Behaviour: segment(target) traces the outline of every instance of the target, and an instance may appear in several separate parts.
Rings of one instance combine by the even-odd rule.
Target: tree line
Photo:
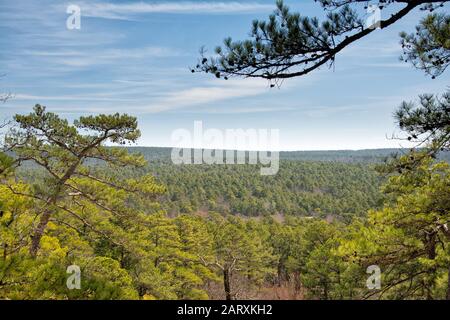
[[[400,173],[393,170],[382,186],[383,204],[364,215],[354,215],[348,220],[326,221],[319,216],[299,217],[288,215],[281,221],[267,215],[248,218],[213,212],[203,215],[198,212],[169,216],[164,209],[162,198],[168,186],[159,185],[152,174],[141,174],[146,162],[141,155],[128,153],[126,149],[105,147],[106,140],[124,144],[140,136],[135,118],[125,115],[105,115],[82,117],[72,124],[38,105],[30,115],[17,115],[14,120],[17,124],[4,138],[4,151],[13,151],[14,157],[2,152],[0,196],[0,296],[4,298],[25,299],[228,299],[266,297],[271,298],[350,299],[367,298],[420,298],[436,299],[449,297],[449,244],[450,168],[448,163],[436,161],[424,151],[409,154],[394,161],[392,169],[412,165]],[[321,177],[335,172],[323,163],[310,163],[308,168],[315,174],[317,180],[303,181],[305,172],[293,170],[285,172],[293,178],[283,177],[287,182],[308,182],[299,189],[313,190],[320,187]],[[365,168],[346,164],[331,164],[349,178],[343,182],[357,186]],[[67,278],[66,267],[77,264],[82,270],[82,290],[71,290],[64,284]],[[22,180],[15,170],[28,160],[41,168],[40,179]],[[376,264],[382,271],[382,287],[377,291],[368,290],[366,268]],[[235,191],[265,192],[253,181]],[[173,175],[175,185],[194,176],[188,167],[186,177]],[[348,195],[344,189],[344,197],[360,199],[355,189]],[[100,169],[88,161],[93,159],[107,164]],[[126,170],[137,170],[138,174],[123,177]],[[282,197],[286,190],[274,188],[275,194]],[[329,192],[341,192],[342,183]],[[84,128],[89,128],[88,133],[82,134]]]

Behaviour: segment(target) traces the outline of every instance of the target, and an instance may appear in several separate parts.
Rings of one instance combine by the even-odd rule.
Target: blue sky
[[[363,149],[368,148],[399,147],[401,142],[387,138],[398,131],[394,126],[392,114],[402,100],[413,100],[421,93],[443,93],[450,82],[448,73],[435,80],[399,61],[401,51],[398,34],[402,30],[413,31],[421,12],[414,12],[386,30],[378,31],[348,48],[337,57],[334,69],[323,68],[305,77],[286,80],[280,88],[271,89],[265,80],[237,79],[223,81],[204,74],[190,74],[189,67],[196,64],[200,47],[204,46],[211,51],[228,36],[238,39],[247,38],[253,18],[266,18],[274,10],[274,1],[257,0],[211,1],[115,1],[99,0],[81,2],[2,0],[0,4],[0,73],[5,74],[0,80],[0,92],[12,92],[16,96],[0,107],[0,118],[9,117],[15,113],[28,113],[37,102],[69,119],[91,113],[125,112],[137,116],[142,134],[139,145],[148,146],[171,146],[171,132],[178,128],[192,129],[194,120],[202,120],[205,128],[263,128],[280,130],[280,150]],[[303,15],[322,16],[322,10],[313,0],[298,1],[286,0],[289,6]],[[81,7],[81,30],[66,29],[66,8],[70,3]]]

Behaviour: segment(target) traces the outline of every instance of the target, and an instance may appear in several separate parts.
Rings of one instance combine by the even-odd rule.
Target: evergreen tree
[[[137,125],[136,119],[127,115],[105,115],[82,117],[70,125],[67,120],[59,118],[56,114],[45,111],[45,107],[36,104],[34,112],[27,115],[15,115],[14,120],[19,127],[10,131],[5,139],[5,149],[15,154],[15,159],[7,165],[0,168],[0,173],[13,167],[23,165],[26,161],[30,161],[44,169],[47,175],[42,183],[34,186],[33,192],[29,194],[20,193],[36,199],[41,203],[42,208],[39,213],[39,222],[34,228],[30,249],[30,254],[35,257],[37,255],[41,239],[51,218],[58,210],[62,210],[82,221],[84,220],[64,203],[69,199],[70,206],[84,207],[78,200],[87,201],[105,210],[115,212],[111,208],[107,208],[102,202],[101,197],[93,193],[94,189],[82,182],[89,181],[102,185],[106,188],[111,188],[135,194],[152,195],[161,191],[153,185],[147,185],[145,179],[140,182],[134,181],[121,181],[108,177],[95,176],[87,163],[91,160],[103,161],[112,167],[143,166],[145,162],[142,157],[128,154],[125,149],[106,148],[102,145],[109,141],[115,143],[123,144],[136,141],[140,134]],[[92,229],[96,227],[85,222]],[[88,133],[82,135],[83,130]],[[20,192],[10,188],[14,192]]]
[[[259,284],[265,279],[266,275],[273,273],[272,265],[273,255],[267,246],[265,246],[264,240],[258,232],[252,225],[238,218],[232,217],[225,219],[217,215],[212,218],[208,225],[213,238],[214,257],[212,261],[204,261],[205,265],[214,267],[221,273],[223,284],[225,299],[230,300],[238,298],[238,294],[232,286],[233,278],[238,274],[245,277],[252,283]]]
[[[443,73],[450,64],[450,14],[438,13],[431,14],[421,20],[419,24],[416,28],[416,32],[411,34],[404,32],[400,33],[401,39],[401,43],[403,50],[402,60],[410,63],[416,68],[421,70],[430,75],[433,79]]]
[[[416,169],[406,171],[400,175],[392,176],[384,188],[387,198],[384,208],[378,211],[370,211],[367,225],[361,226],[347,243],[343,245],[341,249],[348,254],[351,259],[366,267],[370,265],[379,265],[382,271],[382,289],[374,293],[368,292],[367,296],[376,295],[380,298],[408,299],[413,298],[439,299],[450,298],[450,287],[448,286],[450,258],[449,244],[450,236],[449,227],[450,201],[450,194],[449,165],[445,163],[432,164],[432,159],[428,158]]]
[[[420,96],[420,103],[418,106],[414,103],[409,103],[403,102],[399,109],[395,113],[396,120],[400,128],[408,134],[407,140],[415,142],[419,146],[423,146],[428,148],[426,155],[435,156],[438,152],[450,149],[450,91],[447,91],[441,98],[433,95],[424,95]]]
[[[254,20],[251,32],[251,40],[239,41],[233,41],[229,38],[225,39],[223,47],[217,47],[215,52],[218,57],[207,58],[202,50],[202,56],[197,66],[192,71],[211,73],[217,77],[226,79],[230,76],[257,77],[272,80],[290,78],[305,75],[322,66],[332,66],[337,55],[345,48],[372,33],[378,27],[383,29],[388,27],[407,15],[416,8],[431,12],[448,1],[442,0],[385,0],[373,1],[345,0],[318,0],[323,9],[327,12],[326,19],[320,23],[318,18],[304,17],[297,13],[292,13],[282,0],[278,0],[276,11],[270,16],[268,21]],[[355,9],[359,6],[366,6],[375,5],[380,9],[392,8],[394,12],[387,18],[371,26],[365,26],[364,21]],[[409,37],[403,37],[407,43],[413,40]]]

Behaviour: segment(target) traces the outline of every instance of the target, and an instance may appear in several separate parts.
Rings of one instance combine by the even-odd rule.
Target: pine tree
[[[450,212],[450,174],[450,166],[446,163],[433,163],[429,157],[418,168],[404,172],[400,175],[392,176],[384,188],[387,198],[383,210],[369,212],[368,225],[359,227],[353,237],[340,250],[347,253],[352,260],[366,267],[370,265],[378,265],[382,271],[382,290],[374,292],[368,292],[367,296],[376,295],[380,298],[386,298],[404,299],[417,298],[438,299],[449,298],[450,288],[445,280],[449,278],[450,252],[450,233],[448,225]]]
[[[216,215],[212,219],[208,225],[210,232],[213,236],[213,240],[214,256],[212,261],[204,261],[205,265],[214,267],[221,273],[225,299],[230,300],[237,298],[237,293],[232,286],[233,278],[238,274],[247,278],[251,283],[258,284],[268,275],[273,274],[272,262],[274,258],[270,250],[265,244],[263,239],[259,233],[254,229],[252,225],[238,218],[230,217],[226,219]]]
[[[400,33],[401,39],[401,43],[403,50],[402,60],[410,63],[416,68],[422,70],[434,79],[445,71],[450,64],[450,14],[437,13],[431,14],[421,20],[419,24],[416,28],[416,32],[411,34],[404,32]]]
[[[152,196],[162,190],[154,187],[145,185],[145,179],[140,182],[130,181],[123,182],[109,177],[96,176],[89,166],[89,161],[97,161],[105,163],[114,168],[132,166],[139,167],[146,163],[140,155],[129,155],[125,149],[107,148],[103,145],[109,141],[115,143],[123,144],[136,141],[140,134],[137,125],[136,119],[127,115],[103,115],[82,117],[70,125],[67,120],[62,119],[54,113],[46,112],[45,107],[36,104],[34,112],[27,115],[17,115],[13,118],[19,128],[11,130],[5,138],[5,149],[15,155],[14,160],[7,167],[2,167],[1,171],[22,165],[28,160],[42,168],[47,173],[43,183],[34,186],[34,192],[25,194],[10,188],[15,193],[28,196],[40,202],[42,208],[39,213],[39,222],[34,228],[30,249],[30,254],[35,257],[39,251],[40,242],[50,220],[57,211],[61,210],[77,218],[87,226],[101,233],[95,226],[87,222],[73,210],[73,206],[83,207],[79,200],[86,201],[114,214],[114,210],[104,205],[101,198],[93,193],[94,189],[82,182],[89,181],[102,185],[106,188],[112,188],[133,194],[140,193],[145,196]],[[83,129],[87,134],[82,134]],[[66,205],[67,201],[71,207]]]
[[[268,21],[255,20],[252,27],[250,40],[240,41],[234,41],[230,38],[225,39],[223,47],[217,47],[215,52],[218,57],[207,58],[202,49],[202,56],[196,67],[192,71],[211,73],[216,77],[227,79],[231,76],[254,77],[272,80],[296,77],[305,75],[323,66],[333,66],[336,56],[345,48],[374,32],[377,27],[383,29],[392,25],[407,15],[416,8],[431,12],[448,1],[442,0],[415,0],[411,1],[401,0],[362,1],[356,0],[317,0],[323,9],[327,12],[326,19],[320,23],[318,18],[304,17],[297,13],[292,13],[282,0],[277,0],[277,10],[269,17]],[[377,21],[377,25],[366,26],[362,18],[356,9],[359,5],[367,7],[370,3],[380,9],[393,8],[393,13],[383,20]],[[404,41],[416,43],[409,37],[404,37]]]

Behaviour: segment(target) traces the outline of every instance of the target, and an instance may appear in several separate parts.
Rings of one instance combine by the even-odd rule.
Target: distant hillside
[[[130,147],[131,152],[141,152],[150,163],[147,167],[136,171],[124,170],[120,173],[124,178],[152,173],[160,183],[166,186],[167,191],[161,199],[161,207],[173,217],[181,213],[200,213],[215,212],[253,217],[271,215],[281,215],[331,217],[349,221],[355,216],[364,216],[369,209],[378,208],[382,198],[380,187],[384,179],[375,172],[373,165],[396,153],[407,153],[406,149],[385,149],[350,151],[308,151],[280,152],[281,158],[279,172],[273,176],[260,176],[259,165],[174,165],[171,161],[171,148],[143,147]],[[21,175],[30,181],[42,180],[36,167],[31,164],[20,169]],[[98,170],[110,170],[96,162],[90,163]],[[449,161],[450,157],[447,153],[440,157]]]
[[[395,154],[400,154],[407,153],[409,149],[367,149],[363,150],[347,150],[313,151],[284,151],[280,152],[280,159],[284,160],[301,161],[327,161],[353,163],[374,163],[381,162]],[[129,147],[130,151],[142,153],[149,162],[169,162],[172,148],[158,147]],[[450,152],[442,152],[439,157],[442,160],[450,161]]]

